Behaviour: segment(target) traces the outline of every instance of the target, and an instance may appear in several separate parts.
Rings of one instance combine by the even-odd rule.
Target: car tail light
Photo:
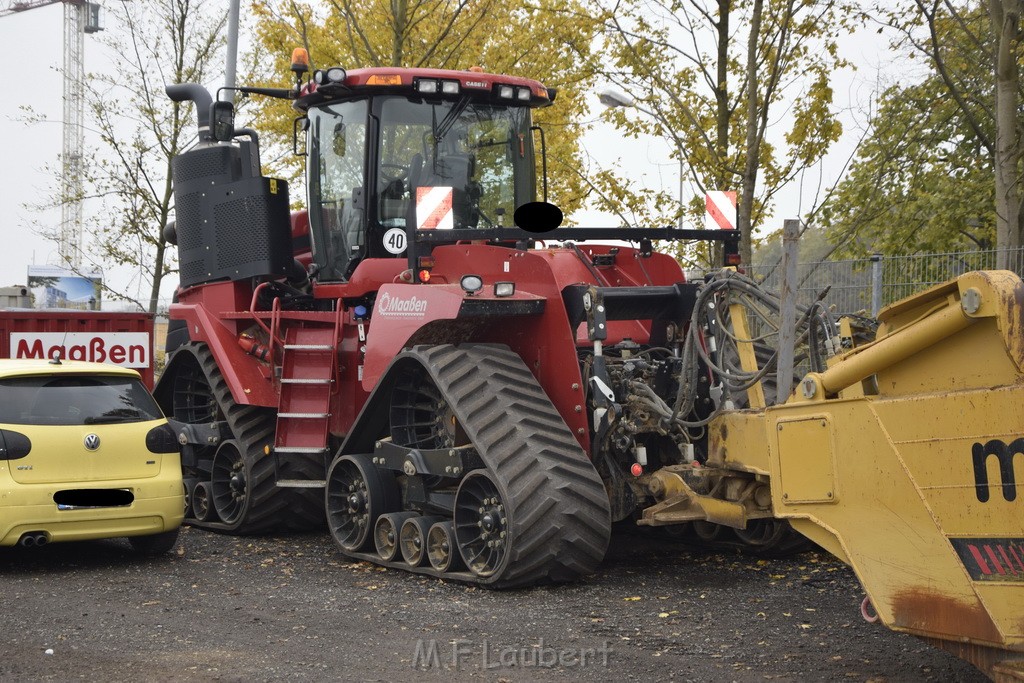
[[[152,429],[147,433],[146,440],[146,444],[147,448],[150,452],[159,454],[164,453],[177,453],[180,449],[176,435],[172,427],[169,424],[165,423]]]
[[[10,430],[0,430],[0,459],[14,460],[26,457],[30,453],[32,446],[30,439],[26,435]]]

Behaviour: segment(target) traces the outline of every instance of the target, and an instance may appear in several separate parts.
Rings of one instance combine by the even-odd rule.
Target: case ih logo
[[[1014,501],[1016,497],[1016,486],[1014,466],[1014,457],[1018,454],[1024,455],[1024,438],[1019,438],[1009,444],[999,440],[991,440],[984,444],[978,443],[973,444],[972,453],[977,498],[981,502],[988,502],[990,495],[987,462],[990,456],[996,456],[998,463],[1003,497],[1008,502]]]
[[[401,298],[385,292],[380,297],[376,306],[380,315],[391,317],[423,317],[427,309],[428,302],[415,296],[408,298]]]
[[[132,368],[145,368],[150,366],[150,342],[148,334],[123,332],[119,333],[10,333],[10,352],[12,358],[60,359],[99,362],[105,362]]]

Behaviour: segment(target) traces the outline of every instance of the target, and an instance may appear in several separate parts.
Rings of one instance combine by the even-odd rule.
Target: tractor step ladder
[[[280,382],[280,398],[274,448],[277,486],[293,488],[321,488],[325,486],[331,396],[337,362],[336,348],[337,328],[327,327],[292,327],[287,330],[283,347]]]

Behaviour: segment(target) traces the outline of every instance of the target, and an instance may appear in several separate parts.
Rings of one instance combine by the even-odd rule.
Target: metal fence
[[[884,306],[970,271],[995,268],[998,252],[994,250],[981,251],[937,253],[905,256],[889,256],[875,255],[864,259],[799,263],[798,268],[798,302],[806,306],[828,287],[824,302],[839,314],[863,312],[874,316]],[[747,268],[748,275],[760,283],[769,291],[778,292],[782,269],[780,263],[760,263]],[[1024,277],[1024,248],[1004,251],[1009,255],[1010,270]],[[689,273],[699,277],[702,273]]]

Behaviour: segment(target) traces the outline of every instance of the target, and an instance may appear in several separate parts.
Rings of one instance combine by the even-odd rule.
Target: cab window
[[[367,101],[361,100],[328,106],[310,111],[311,129],[309,174],[310,194],[310,220],[315,260],[321,269],[321,277],[325,279],[345,279],[349,273],[349,266],[362,252],[365,239],[363,228],[365,223],[364,172],[366,153],[366,135]]]
[[[413,220],[417,228],[440,229],[487,228],[511,224],[511,215],[518,204],[533,200],[527,193],[533,190],[525,180],[532,177],[532,147],[528,146],[530,122],[529,109],[470,102],[469,100],[428,102],[386,97],[381,105],[377,213],[382,228],[403,227]],[[526,187],[527,191],[517,198],[517,187]]]

